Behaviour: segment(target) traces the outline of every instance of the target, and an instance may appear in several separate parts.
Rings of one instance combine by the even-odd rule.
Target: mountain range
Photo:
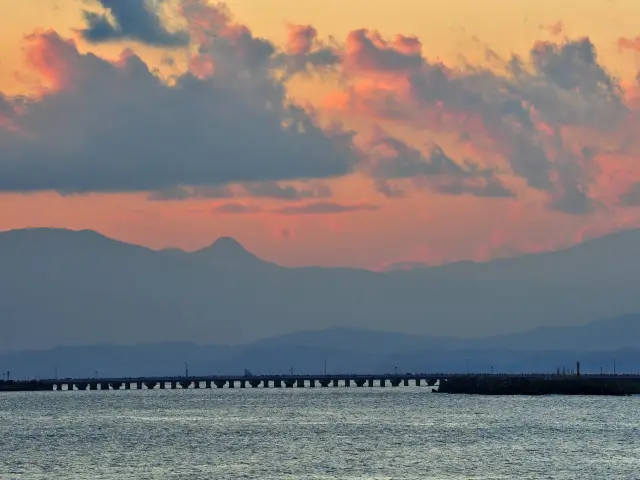
[[[422,346],[453,347],[470,340],[487,342],[493,348],[531,346],[573,348],[605,346],[613,348],[637,345],[638,323],[631,315],[616,336],[611,336],[610,323],[593,323],[640,311],[640,254],[640,230],[627,231],[592,240],[564,250],[479,263],[465,262],[406,271],[375,272],[348,268],[285,268],[258,258],[231,238],[221,238],[208,247],[192,253],[174,249],[158,251],[113,240],[95,232],[52,229],[25,229],[0,233],[0,352],[50,348],[58,346],[150,344],[165,342],[235,345],[307,330],[322,330],[335,328],[389,330],[419,338]],[[570,327],[589,324],[582,338]],[[548,327],[565,327],[549,333]]]

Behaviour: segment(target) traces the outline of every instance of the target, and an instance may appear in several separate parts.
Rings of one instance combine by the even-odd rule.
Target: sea
[[[431,393],[424,387],[353,388],[161,390],[0,393],[0,480],[63,479],[75,480],[88,479],[418,479],[640,479],[640,397],[531,397],[450,395]]]

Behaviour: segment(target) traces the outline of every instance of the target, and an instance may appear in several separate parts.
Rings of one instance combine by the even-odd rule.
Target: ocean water
[[[489,397],[431,394],[423,387],[373,388],[353,388],[126,391],[98,391],[0,394],[0,479],[361,479],[640,479],[640,398],[538,397]]]

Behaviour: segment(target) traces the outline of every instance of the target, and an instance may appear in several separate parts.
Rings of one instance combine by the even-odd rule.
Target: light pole
[[[185,377],[189,377],[188,362],[185,361],[184,363],[185,367]]]
[[[395,372],[396,377],[398,374],[398,368],[395,364],[394,366]]]

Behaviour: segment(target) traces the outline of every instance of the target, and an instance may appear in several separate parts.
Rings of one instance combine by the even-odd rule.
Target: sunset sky
[[[110,237],[155,248],[176,247],[192,250],[206,246],[219,236],[233,236],[260,257],[285,265],[345,265],[377,269],[404,262],[440,263],[464,259],[480,260],[562,247],[609,232],[640,226],[640,11],[638,0],[483,0],[395,0],[235,0],[224,3],[190,0],[0,0],[4,13],[0,21],[0,230],[41,226],[96,230]]]

